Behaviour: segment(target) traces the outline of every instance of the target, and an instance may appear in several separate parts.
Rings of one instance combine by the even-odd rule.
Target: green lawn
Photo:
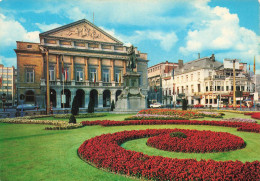
[[[205,130],[222,131],[231,133],[240,136],[246,141],[247,145],[245,149],[222,153],[194,154],[177,153],[162,151],[153,148],[147,147],[145,143],[146,139],[140,139],[126,142],[122,145],[124,148],[143,152],[150,155],[160,155],[169,157],[206,159],[225,160],[236,160],[247,161],[260,160],[260,134],[243,132],[237,132],[235,128],[216,127],[210,126],[176,125],[132,126],[105,127],[97,126],[84,127],[77,129],[57,131],[55,130],[44,130],[45,125],[33,125],[0,123],[0,180],[4,181],[8,180],[13,181],[19,180],[23,181],[48,180],[96,180],[134,180],[131,178],[127,178],[123,176],[103,171],[89,165],[77,157],[77,148],[87,139],[106,133],[112,133],[125,130],[155,129],[170,128],[176,128]],[[106,119],[113,120],[122,120],[130,115],[116,115],[108,114],[106,117],[77,119],[80,120],[102,120]],[[242,116],[244,115],[228,113],[225,117],[234,116]],[[246,118],[250,118],[248,115]]]

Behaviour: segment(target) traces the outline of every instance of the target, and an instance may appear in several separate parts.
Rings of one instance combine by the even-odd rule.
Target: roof
[[[71,27],[82,23],[86,23],[96,29],[104,34],[118,43],[123,45],[123,43],[103,30],[92,23],[85,19],[83,19],[78,21],[62,26],[48,31],[38,34],[41,36],[47,36],[53,33],[60,31],[64,29],[70,28]]]
[[[203,58],[197,59],[186,63],[182,66],[175,69],[175,75],[182,74],[198,70],[203,69],[216,69],[223,65],[221,64],[223,63],[210,59],[212,58],[205,57]]]

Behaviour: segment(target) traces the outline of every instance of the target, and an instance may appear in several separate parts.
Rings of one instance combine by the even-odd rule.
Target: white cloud
[[[28,32],[19,22],[12,19],[8,19],[7,17],[2,14],[0,14],[0,25],[1,29],[0,34],[0,47],[13,46],[16,44],[16,41],[24,41],[35,42],[39,42],[39,31]]]
[[[40,29],[40,30],[44,32],[47,31],[51,30],[58,27],[63,26],[61,24],[57,24],[57,23],[46,25],[48,24],[42,23],[43,24],[39,23],[35,23]]]
[[[191,54],[196,52],[209,51],[221,51],[226,53],[218,53],[219,56],[226,58],[235,58],[239,57],[242,59],[247,60],[251,58],[255,55],[257,55],[257,37],[256,33],[248,29],[239,26],[239,19],[237,14],[231,14],[227,8],[219,7],[211,8],[207,5],[205,5],[205,8],[200,7],[201,14],[208,14],[209,19],[203,19],[205,23],[199,23],[194,26],[196,28],[193,30],[189,30],[186,39],[186,45],[179,48],[179,51],[184,54]]]
[[[79,7],[72,7],[74,8],[70,8],[67,12],[69,18],[75,21],[82,19],[85,19],[87,16],[87,14],[82,11]]]
[[[3,56],[0,56],[0,64],[2,64],[6,67],[12,67],[12,66],[16,67],[17,65],[16,66],[17,61],[16,63],[16,57],[11,58],[7,58]]]

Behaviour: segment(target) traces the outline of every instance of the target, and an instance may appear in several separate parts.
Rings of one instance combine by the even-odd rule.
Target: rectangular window
[[[76,75],[76,81],[78,82],[82,82],[83,80],[83,69],[81,68],[77,68]]]
[[[54,75],[55,75],[54,69],[53,65],[52,67],[49,67],[49,79],[50,81],[54,81],[55,79]]]
[[[198,92],[202,91],[200,89],[200,84],[198,84]]]
[[[103,82],[110,82],[109,79],[109,70],[107,69],[103,69],[103,73],[102,78],[103,78]]]
[[[188,82],[188,75],[186,75],[186,82]]]
[[[121,83],[122,81],[122,74],[120,70],[116,70],[115,73],[115,82],[119,83],[120,79],[119,76],[120,78],[120,72],[121,74]]]
[[[171,95],[171,88],[169,91],[169,95]]]
[[[97,82],[97,73],[95,68],[91,68],[90,71],[90,81],[95,82]]]
[[[32,68],[28,68],[26,71],[26,82],[31,83],[35,82],[34,81],[34,69]]]

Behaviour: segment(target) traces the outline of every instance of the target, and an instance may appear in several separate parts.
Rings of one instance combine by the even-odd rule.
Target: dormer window
[[[27,45],[27,48],[30,49],[32,48],[32,45]]]

